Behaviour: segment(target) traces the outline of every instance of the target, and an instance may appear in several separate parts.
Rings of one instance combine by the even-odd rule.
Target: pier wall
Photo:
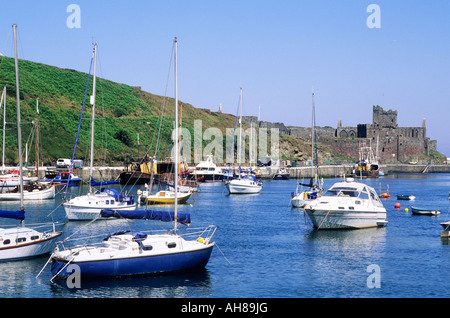
[[[381,166],[385,174],[400,173],[450,173],[450,165],[422,165],[400,164],[387,164]],[[325,178],[336,178],[351,174],[354,166],[350,164],[344,165],[324,165],[319,167],[319,176]],[[123,169],[122,167],[94,167],[93,176],[95,180],[116,180]],[[286,168],[292,179],[303,179],[314,177],[315,171],[309,166],[305,166],[301,167],[294,167]],[[74,172],[84,181],[89,181],[89,168],[85,168],[81,169],[74,169]],[[54,167],[41,167],[39,170],[40,177],[43,178],[46,169],[54,169]],[[34,168],[29,168],[29,175],[35,175]]]
[[[380,166],[385,174],[402,173],[450,173],[450,165],[422,165],[400,164],[388,164]],[[353,165],[329,165],[327,166],[319,166],[319,173],[320,177],[328,178],[341,177],[345,174],[346,175],[350,175],[353,170]],[[312,171],[311,167],[294,167],[286,169],[290,173],[290,177],[294,179],[309,178],[312,176]]]

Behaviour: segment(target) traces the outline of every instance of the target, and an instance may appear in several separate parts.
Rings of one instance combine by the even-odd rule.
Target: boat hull
[[[43,255],[48,254],[55,248],[56,244],[56,239],[63,233],[61,232],[55,233],[48,237],[35,242],[30,243],[26,243],[12,247],[8,248],[4,248],[0,249],[0,262],[21,260],[35,257]]]
[[[222,175],[224,174],[202,174],[197,172],[196,175],[197,180],[201,182],[215,182],[222,181],[224,176]]]
[[[278,173],[274,175],[273,179],[276,180],[289,180],[290,176],[290,174],[286,173]]]
[[[24,194],[23,199],[26,200],[41,200],[54,199],[56,191],[55,192],[55,187],[52,186],[43,190],[28,191],[24,191]],[[20,199],[20,193],[18,192],[3,192],[5,193],[0,193],[0,201],[19,201]]]
[[[313,210],[306,208],[306,212],[313,224],[314,228],[319,229],[359,229],[377,227],[381,227],[387,224],[386,219],[387,215],[385,211],[381,212],[367,211],[331,210]]]
[[[415,196],[409,195],[397,195],[397,200],[414,200],[415,198]]]
[[[91,208],[87,206],[79,205],[80,206],[74,205],[64,204],[64,208],[68,220],[77,221],[83,221],[92,220],[99,217],[101,210],[105,209],[124,210],[136,210],[136,204],[125,206],[127,205],[121,206],[100,206],[95,208]]]
[[[119,176],[119,180],[120,184],[125,185],[143,185],[147,183],[148,184],[151,182],[152,176],[151,174],[137,171],[124,171],[126,172],[122,172]]]
[[[127,258],[113,259],[108,258],[103,260],[80,262],[73,261],[69,263],[79,266],[81,278],[97,278],[118,276],[154,274],[199,269],[205,267],[209,260],[214,244],[211,244],[205,248],[192,251],[188,251],[171,254],[144,256],[139,256]],[[51,271],[54,276],[58,274],[58,278],[67,278],[71,273],[66,272],[63,267],[67,265],[67,261],[55,258],[52,259]]]
[[[234,184],[230,182],[228,182],[227,184],[226,182],[226,187],[230,195],[231,194],[254,194],[258,193],[262,190],[262,186],[253,185],[255,186],[248,185]]]
[[[318,193],[317,192],[313,192],[307,191],[306,192],[302,192],[298,194],[291,199],[291,203],[293,207],[298,208],[303,208],[308,204],[310,203],[318,197]]]
[[[440,210],[427,209],[423,209],[412,207],[411,208],[412,214],[419,215],[438,215],[440,214]]]
[[[145,196],[147,195],[145,195],[141,196],[140,201],[141,203],[146,204],[174,204],[175,202],[175,195],[173,191],[161,191],[154,195]],[[189,199],[192,194],[193,193],[181,193],[179,192],[177,196],[177,203],[183,204],[184,203]]]
[[[291,202],[292,206],[296,208],[304,208],[307,204],[308,202],[302,198],[301,199],[298,195],[291,200]]]

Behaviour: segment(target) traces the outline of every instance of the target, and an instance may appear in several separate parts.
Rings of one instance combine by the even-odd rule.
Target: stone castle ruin
[[[437,140],[431,140],[426,135],[426,128],[425,119],[423,119],[421,127],[398,127],[397,120],[397,111],[389,110],[385,111],[381,106],[373,106],[373,119],[372,124],[359,124],[355,127],[351,126],[343,126],[340,119],[336,128],[328,127],[316,127],[316,132],[318,139],[318,143],[330,147],[333,153],[344,155],[358,159],[359,144],[363,141],[371,146],[373,153],[379,157],[382,162],[389,162],[398,161],[402,162],[417,161],[417,156],[422,154],[429,155],[430,150],[437,151]],[[272,123],[264,121],[258,121],[256,116],[245,116],[242,120],[248,124],[252,122],[254,127],[267,128],[278,128],[281,135],[289,135],[301,138],[305,140],[311,140],[311,127],[306,127],[286,126],[282,123]]]

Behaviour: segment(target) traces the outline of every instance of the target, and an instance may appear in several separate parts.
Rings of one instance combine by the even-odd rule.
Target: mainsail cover
[[[95,180],[91,175],[90,180],[91,187],[92,186],[97,186],[112,184],[116,184],[120,182],[118,180],[114,181],[95,181]]]
[[[25,212],[24,210],[12,211],[4,210],[0,210],[0,217],[5,218],[9,218],[13,219],[24,220],[25,218]]]
[[[102,217],[112,217],[121,218],[136,219],[157,220],[165,222],[170,222],[174,220],[174,212],[165,211],[143,210],[122,210],[104,209],[100,211]],[[177,221],[182,224],[187,224],[191,223],[190,214],[188,213],[177,213]]]

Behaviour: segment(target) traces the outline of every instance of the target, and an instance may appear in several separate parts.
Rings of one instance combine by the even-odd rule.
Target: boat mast
[[[6,113],[6,86],[4,86],[3,91],[3,101],[4,105],[3,110],[3,143],[2,162],[2,173],[4,173],[5,169],[5,140],[6,122],[6,117],[5,119]]]
[[[175,80],[175,135],[174,133],[175,138],[174,143],[175,149],[174,154],[175,152],[175,162],[174,179],[175,197],[174,195],[175,200],[174,205],[174,232],[178,231],[177,230],[177,219],[178,197],[178,83],[177,60],[177,36],[174,39],[174,47],[175,51],[174,58]]]
[[[38,104],[39,106],[38,98],[36,100],[36,173],[39,183],[39,113]]]
[[[92,107],[91,128],[91,139],[90,160],[90,168],[89,172],[90,178],[92,178],[93,172],[94,149],[94,130],[95,112],[95,108],[96,86],[96,71],[97,49],[97,45],[95,42],[94,49],[94,61],[93,82],[93,93],[90,100]],[[89,193],[92,193],[92,187],[90,181],[89,184]]]
[[[23,174],[22,167],[23,169],[22,150],[22,138],[21,127],[20,104],[19,81],[18,63],[17,50],[17,24],[13,24],[14,48],[15,66],[16,88],[16,93],[17,115],[17,119],[18,141],[18,149],[19,165],[20,195],[20,210],[24,210],[23,197]]]
[[[315,113],[314,96],[314,92],[312,92],[312,126],[311,135],[312,153],[312,157],[311,161],[312,173],[314,173],[315,169],[314,151],[315,143]],[[317,178],[317,174],[316,176],[315,174],[316,178],[315,181]]]
[[[241,138],[242,132],[241,122],[242,120],[242,94],[242,88],[240,88],[240,100],[239,119],[239,133],[238,152],[238,158],[239,168],[241,167],[242,155],[242,136]],[[240,169],[239,172],[239,180],[240,178]]]

